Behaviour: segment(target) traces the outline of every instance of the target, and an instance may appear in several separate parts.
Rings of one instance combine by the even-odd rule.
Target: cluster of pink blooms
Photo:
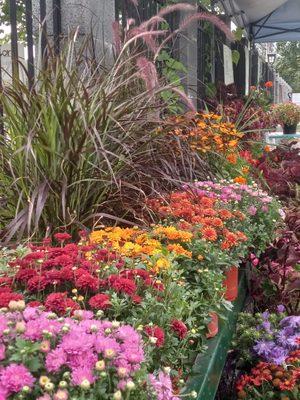
[[[114,390],[123,392],[135,386],[134,380],[136,373],[140,372],[145,358],[141,336],[134,328],[128,325],[121,325],[118,321],[97,320],[93,312],[79,310],[75,312],[73,317],[60,318],[53,313],[43,311],[36,307],[28,307],[21,311],[16,309],[0,313],[0,357],[1,361],[0,374],[0,400],[5,400],[21,392],[35,394],[37,399],[62,399],[67,400],[72,392],[77,393],[80,389],[92,388],[94,383],[100,382],[105,388],[106,380],[105,376],[109,375],[115,384]],[[31,344],[38,343],[37,354],[32,354],[31,357],[38,357],[42,364],[38,372],[30,370],[30,364],[8,361],[13,354],[14,360],[20,349],[17,344],[20,339]],[[52,398],[46,393],[40,381],[42,376],[49,378],[49,382],[57,382],[65,376],[66,370],[69,375],[68,389],[53,388]],[[163,379],[170,391],[168,392],[164,384],[159,391],[157,379],[150,376],[149,380],[158,399],[173,400],[170,377]]]
[[[250,216],[254,216],[258,210],[257,205],[259,205],[262,212],[269,212],[269,204],[274,200],[267,193],[257,187],[251,186],[244,184],[239,184],[222,181],[219,183],[211,181],[199,181],[193,183],[192,187],[188,187],[193,189],[198,195],[207,197],[220,199],[221,201],[226,203],[231,202],[237,202],[241,203],[244,200],[249,203],[249,197],[255,201],[255,205],[249,206],[247,210]]]

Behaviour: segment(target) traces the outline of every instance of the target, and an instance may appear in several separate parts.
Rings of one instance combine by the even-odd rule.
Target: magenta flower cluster
[[[265,192],[257,187],[244,184],[244,185],[222,181],[219,183],[211,181],[199,181],[194,183],[193,184],[192,188],[196,189],[196,193],[202,196],[205,196],[213,198],[218,198],[224,202],[237,201],[239,202],[248,197],[252,197],[253,198],[264,207],[262,211],[268,212],[268,204],[272,202],[273,198],[271,197]],[[255,214],[252,208],[251,216]]]
[[[145,359],[143,342],[139,333],[132,327],[128,325],[123,325],[116,321],[98,320],[91,311],[76,311],[72,317],[60,318],[53,313],[43,311],[38,308],[28,307],[23,311],[5,312],[0,312],[0,354],[1,358],[0,377],[0,400],[5,400],[19,393],[33,393],[38,399],[59,398],[60,394],[66,399],[70,398],[73,389],[77,393],[82,389],[87,389],[93,390],[93,385],[103,384],[107,376],[110,375],[110,382],[114,382],[113,390],[118,393],[135,388],[139,383],[135,383],[137,372],[140,379],[144,371],[143,364]],[[145,385],[138,390],[154,390],[158,400],[177,400],[172,395],[172,387],[170,377],[164,373],[159,374],[157,379],[151,375],[148,380],[145,371],[143,383],[148,382],[148,389]],[[11,355],[15,360],[20,348],[16,343],[21,340],[30,345],[38,344],[36,356],[43,362],[39,371],[30,371],[30,363],[24,362],[10,362]],[[69,378],[68,389],[58,389],[57,393],[52,392],[52,397],[46,392],[40,382],[41,376],[46,377],[51,382],[60,382],[67,372]]]

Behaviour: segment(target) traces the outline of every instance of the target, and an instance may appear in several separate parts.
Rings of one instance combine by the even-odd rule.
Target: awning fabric
[[[300,40],[300,0],[221,0],[225,10],[228,15],[232,15],[238,25],[246,28],[255,42],[268,42],[291,41],[295,41]]]

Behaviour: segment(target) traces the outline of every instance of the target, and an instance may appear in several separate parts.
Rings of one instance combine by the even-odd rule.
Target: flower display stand
[[[199,354],[194,365],[192,374],[187,383],[184,393],[189,393],[193,391],[197,392],[196,400],[214,400],[222,374],[233,335],[236,329],[238,314],[242,311],[247,294],[246,275],[244,271],[240,271],[239,288],[239,293],[238,297],[233,303],[233,310],[225,312],[226,320],[221,322],[218,335],[215,337],[207,341],[208,350],[203,354]]]

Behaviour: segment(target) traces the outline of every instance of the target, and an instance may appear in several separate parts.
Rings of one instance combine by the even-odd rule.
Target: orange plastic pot
[[[226,289],[225,295],[225,299],[229,301],[234,301],[238,296],[238,268],[234,266],[229,269],[225,274],[225,279],[223,282],[223,284]]]
[[[206,334],[206,338],[211,338],[215,337],[218,333],[219,329],[218,320],[218,316],[215,312],[211,312],[210,314],[211,320],[207,326],[208,329],[208,333]]]

